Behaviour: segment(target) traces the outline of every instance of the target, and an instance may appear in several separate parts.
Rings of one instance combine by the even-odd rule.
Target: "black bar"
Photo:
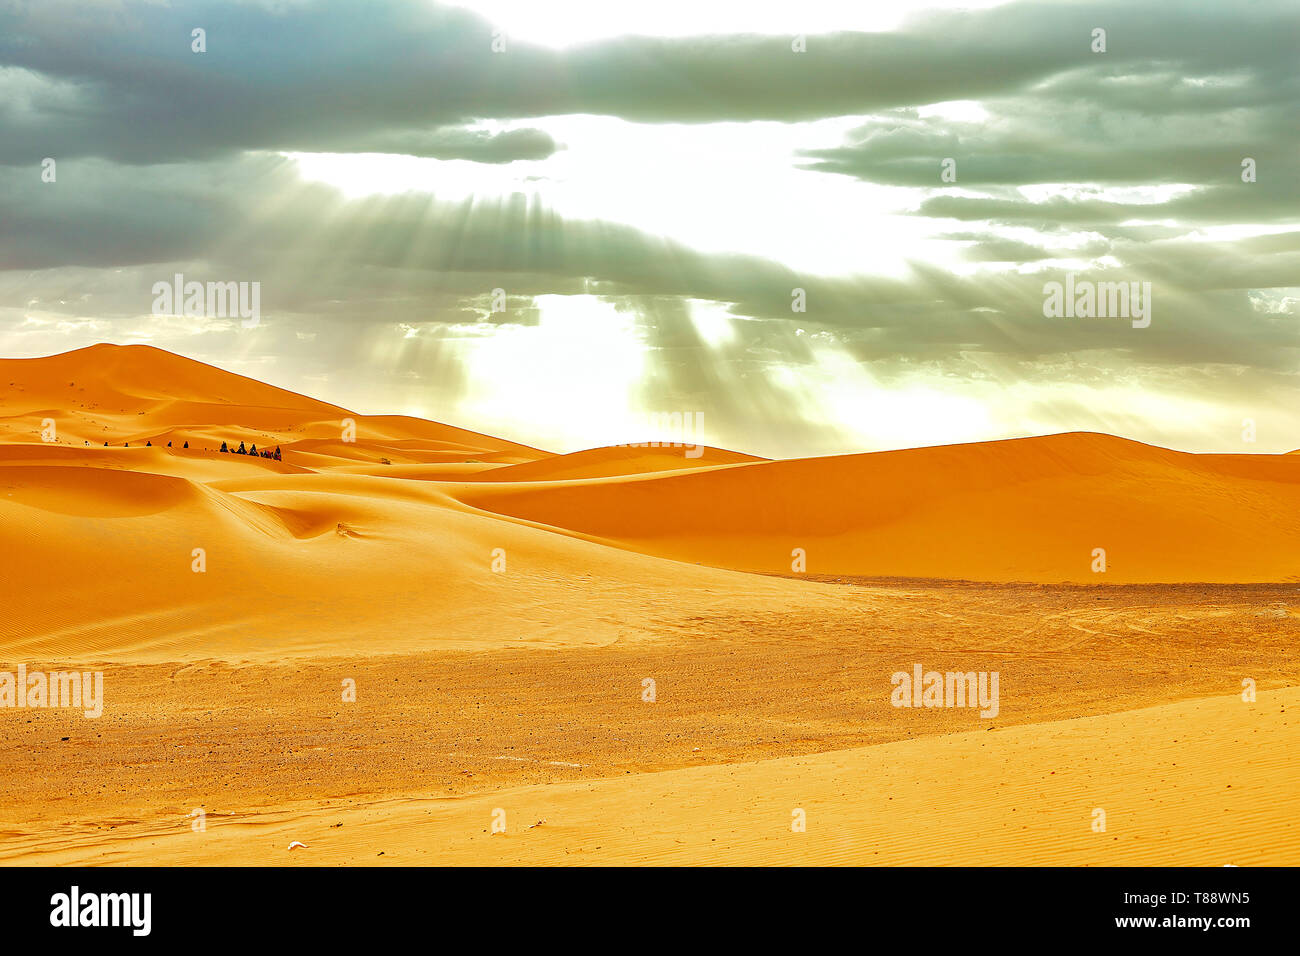
[[[0,913],[7,942],[30,939],[83,943],[114,938],[126,943],[239,942],[280,937],[335,946],[348,938],[374,942],[376,932],[429,939],[420,933],[478,932],[490,943],[504,935],[536,933],[535,945],[585,937],[593,944],[610,937],[588,935],[596,928],[662,937],[662,945],[685,946],[684,926],[703,925],[706,933],[758,939],[787,932],[825,939],[844,933],[857,940],[914,936],[916,942],[959,947],[1015,941],[1044,944],[1103,939],[1181,945],[1196,938],[1231,945],[1261,931],[1275,936],[1289,925],[1294,871],[1280,868],[1084,869],[1049,868],[731,869],[721,872],[687,869],[564,870],[387,868],[373,869],[285,868],[0,869]],[[129,909],[118,927],[52,926],[53,898],[76,887],[84,907],[87,894],[149,893],[149,935],[135,935]],[[450,946],[458,936],[442,936]]]

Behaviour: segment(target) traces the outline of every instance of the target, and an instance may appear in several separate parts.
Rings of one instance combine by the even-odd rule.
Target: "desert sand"
[[[559,455],[444,424],[399,416],[366,416],[149,347],[101,345],[46,358],[0,361],[0,560],[5,612],[0,669],[103,671],[104,715],[0,706],[0,862],[15,864],[721,864],[1298,864],[1295,689],[1300,685],[1300,455],[1191,455],[1096,433],[773,462],[728,449],[616,447]],[[999,672],[1002,700],[994,718],[968,708],[892,707],[891,674],[924,669]],[[219,453],[222,441],[282,449],[282,461]],[[806,812],[806,833],[790,829],[794,809]]]

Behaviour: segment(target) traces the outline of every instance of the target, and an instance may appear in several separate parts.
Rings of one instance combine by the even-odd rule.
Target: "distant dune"
[[[342,442],[344,419],[356,423],[355,447],[343,448],[340,461],[364,461],[412,445],[422,446],[418,461],[475,455],[513,463],[547,456],[546,452],[450,426],[404,416],[365,416],[146,345],[119,346],[103,344],[40,359],[0,359],[0,385],[4,390],[0,413],[0,442],[40,442],[43,418],[54,418],[60,443],[98,445],[190,443],[192,451],[206,446],[215,451],[223,440],[255,442],[262,446],[301,443],[303,453],[317,453],[327,460]]]
[[[1193,455],[1099,434],[1073,434],[824,458],[775,461],[625,480],[578,481],[461,487],[450,492],[466,504],[652,554],[744,570],[790,573],[794,548],[804,549],[807,573],[1040,582],[1251,582],[1300,580],[1300,459],[1284,455]],[[1106,572],[1094,572],[1094,549],[1105,550]]]

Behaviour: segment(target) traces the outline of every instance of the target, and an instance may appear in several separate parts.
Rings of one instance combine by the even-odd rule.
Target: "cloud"
[[[508,163],[520,160],[542,160],[551,156],[560,148],[549,134],[540,129],[520,128],[497,133],[461,128],[443,128],[426,133],[401,129],[385,134],[376,134],[354,145],[350,151],[394,153],[444,160],[465,160],[490,164]],[[330,148],[333,144],[327,141],[319,146]]]
[[[485,119],[507,120],[573,113],[600,113],[638,121],[804,120],[965,99],[1030,93],[1036,85],[1085,72],[1079,95],[1101,94],[1101,79],[1157,71],[1160,76],[1245,76],[1243,88],[1182,89],[1170,102],[1287,101],[1296,13],[1287,3],[1262,3],[1240,8],[1189,8],[1182,4],[1009,4],[980,12],[931,14],[894,33],[841,33],[809,38],[807,53],[792,52],[790,38],[746,35],[675,38],[624,37],[559,51],[506,40],[503,52],[493,52],[494,26],[464,10],[396,0],[336,0],[330,3],[87,4],[50,0],[0,12],[0,91],[6,137],[0,145],[0,163],[32,162],[34,156],[99,156],[133,164],[203,158],[249,149],[371,150],[385,142],[413,142]],[[1090,31],[1104,21],[1111,37],[1107,54],[1090,53]],[[206,30],[206,53],[192,52],[191,31]],[[1159,90],[1128,89],[1135,106]]]
[[[736,446],[773,452],[832,448],[854,429],[812,383],[831,384],[851,361],[859,390],[924,387],[960,395],[1015,395],[1029,421],[1094,427],[1141,417],[1088,405],[1088,397],[1140,393],[1269,405],[1294,394],[1300,234],[1289,229],[1300,211],[1293,4],[1191,9],[1178,3],[1009,4],[984,12],[929,14],[892,33],[810,36],[807,54],[792,53],[787,37],[617,38],[559,51],[506,41],[505,53],[492,53],[493,25],[475,15],[430,4],[348,0],[329,3],[66,4],[56,1],[0,10],[0,328],[4,344],[145,338],[237,368],[262,369],[290,387],[328,380],[363,411],[366,391],[454,405],[476,382],[464,343],[495,334],[540,334],[538,296],[600,296],[630,316],[649,360],[635,389],[646,406],[704,410]],[[770,257],[701,249],[634,225],[560,214],[538,195],[474,193],[456,202],[423,191],[355,198],[304,178],[287,152],[384,152],[485,164],[572,159],[580,145],[546,131],[547,119],[570,113],[606,114],[644,123],[782,120],[798,143],[820,117],[854,117],[845,142],[792,153],[794,163],[834,184],[827,203],[790,227],[852,237],[881,225],[846,217],[833,198],[877,188],[935,233],[927,252],[960,243],[960,257],[917,256],[902,273],[811,274]],[[192,279],[261,281],[264,326],[246,333],[229,323],[159,320],[149,314],[152,285],[180,272]],[[1045,319],[1042,286],[1072,271],[1094,281],[1152,282],[1156,312],[1148,330],[1121,321]],[[627,182],[629,191],[699,188],[655,179],[653,167]],[[728,325],[721,337],[702,334],[697,309]],[[1090,31],[1107,27],[1108,53],[1089,51]],[[57,183],[40,182],[43,157],[59,160]],[[1258,160],[1258,182],[1241,182],[1241,157]],[[190,30],[207,29],[207,53],[190,52]],[[943,158],[956,158],[957,182],[939,181]],[[807,312],[791,311],[794,289],[805,290]],[[1253,226],[1225,239],[1215,229]],[[490,308],[499,288],[508,308]]]
[[[989,352],[1027,360],[1074,350],[1110,349],[1144,362],[1223,361],[1270,368],[1294,360],[1294,330],[1257,311],[1250,290],[1290,286],[1300,271],[1299,233],[1221,244],[1178,238],[1159,241],[1104,240],[1089,247],[1113,261],[1088,268],[1094,281],[1152,281],[1159,297],[1152,329],[1136,331],[1123,322],[1045,320],[1042,285],[1066,271],[1022,241],[1002,244],[986,236],[982,258],[1010,256],[1040,263],[1032,272],[995,271],[960,276],[918,261],[904,277],[812,275],[761,257],[702,252],[618,223],[563,218],[533,196],[443,202],[421,193],[347,200],[331,187],[298,179],[294,163],[276,157],[249,156],[224,163],[155,167],[147,178],[99,161],[78,169],[78,177],[33,187],[28,171],[0,172],[0,216],[19,227],[0,235],[0,256],[12,269],[39,271],[16,282],[45,308],[63,312],[70,300],[78,314],[139,315],[149,311],[152,284],[182,270],[198,279],[262,281],[262,309],[272,322],[320,316],[359,322],[463,325],[483,321],[532,323],[527,300],[542,294],[594,295],[656,305],[649,315],[677,317],[671,327],[683,335],[682,307],[665,305],[665,298],[718,302],[738,319],[838,329],[872,341],[881,363],[957,361],[962,353]],[[119,270],[101,280],[90,294],[70,298],[58,276],[71,266]],[[998,209],[1037,209],[1048,218],[1091,207],[1082,203],[1004,203]],[[739,323],[742,342],[752,345],[769,332],[763,324]],[[507,313],[492,315],[486,303],[496,288],[513,304]],[[791,310],[796,287],[806,291],[807,312]]]

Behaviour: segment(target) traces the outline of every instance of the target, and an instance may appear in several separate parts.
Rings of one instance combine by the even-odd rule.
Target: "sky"
[[[516,0],[363,0],[163,3],[156,0],[0,0],[0,356],[33,358],[103,342],[150,344],[363,412],[419,415],[559,452],[656,437],[670,413],[692,414],[706,443],[771,457],[834,454],[1087,429],[1190,451],[1274,453],[1300,448],[1300,130],[1300,7],[1294,0],[947,3]],[[258,321],[158,303],[156,285],[184,281],[258,283]],[[1141,290],[1150,319],[1050,312],[1048,288],[1069,278],[1071,289],[1110,282]]]

